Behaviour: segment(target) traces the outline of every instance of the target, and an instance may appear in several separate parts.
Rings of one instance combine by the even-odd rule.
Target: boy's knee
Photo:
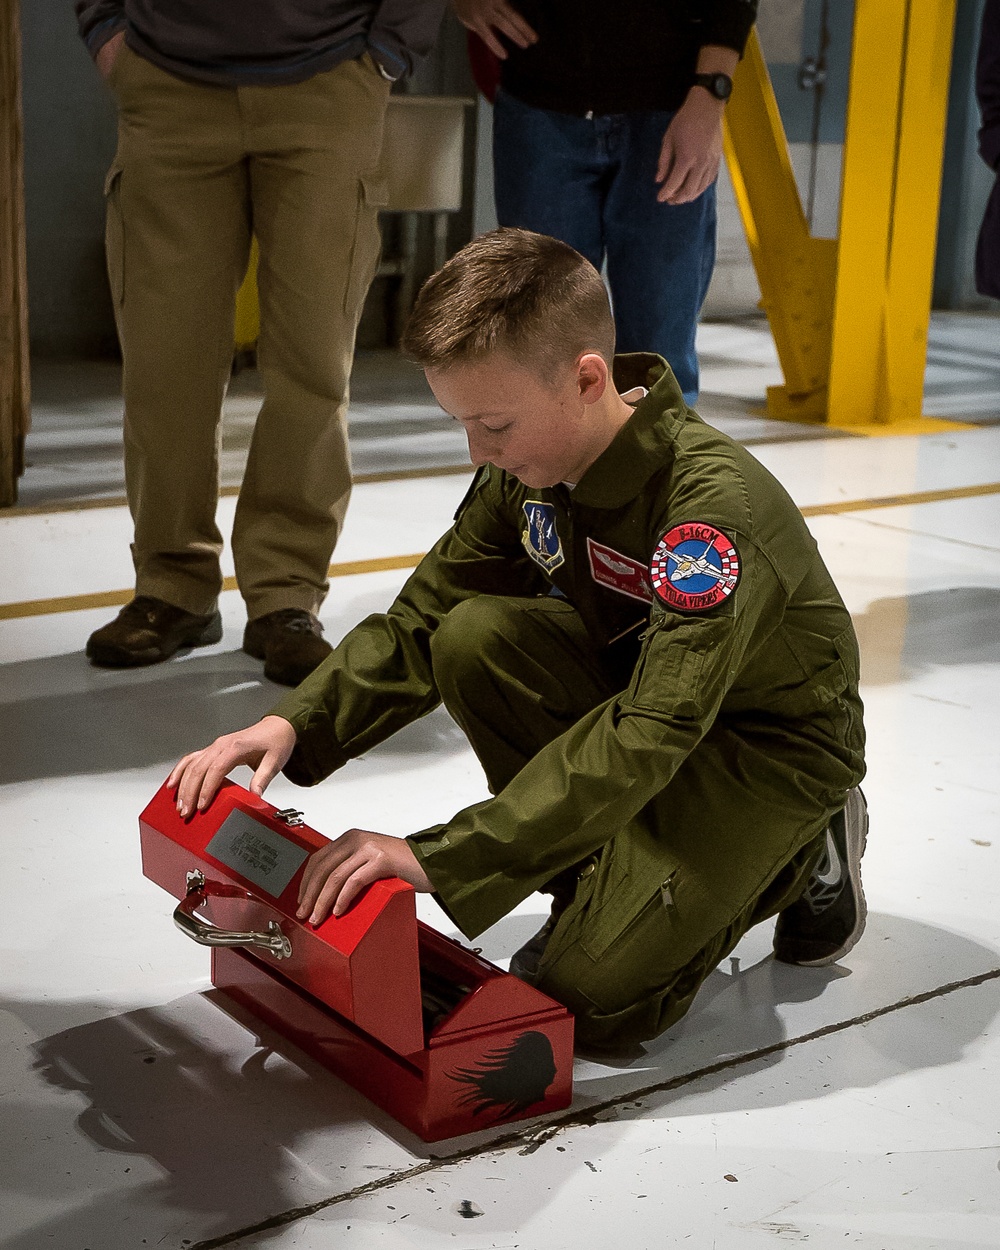
[[[610,986],[607,972],[598,965],[585,972],[578,965],[572,972],[567,965],[543,971],[535,982],[538,988],[574,1012],[576,1044],[584,1052],[623,1052],[655,1038],[683,1017],[689,1009],[697,991],[710,970],[700,963],[684,969],[665,985],[654,989],[637,984],[631,1000],[618,978]]]
[[[434,632],[431,641],[431,659],[436,684],[447,702],[448,692],[456,689],[472,675],[483,671],[510,630],[511,608],[501,597],[478,596],[460,603],[447,615]]]

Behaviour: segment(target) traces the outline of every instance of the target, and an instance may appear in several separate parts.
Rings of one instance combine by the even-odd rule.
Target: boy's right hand
[[[206,809],[228,773],[238,765],[245,764],[255,769],[249,788],[254,794],[261,795],[291,756],[296,740],[295,730],[289,722],[278,716],[265,716],[260,722],[245,729],[221,737],[204,749],[184,756],[174,768],[166,784],[177,790],[177,810],[183,818]]]

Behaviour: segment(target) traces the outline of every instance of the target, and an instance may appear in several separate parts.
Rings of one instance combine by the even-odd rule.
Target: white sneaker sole
[[[857,915],[854,927],[845,941],[838,950],[820,959],[807,961],[797,961],[797,966],[810,967],[820,967],[832,965],[846,956],[855,946],[863,934],[866,926],[868,910],[861,879],[860,865],[866,846],[869,822],[866,802],[860,787],[854,787],[848,794],[843,813],[847,862],[847,868],[856,903]]]

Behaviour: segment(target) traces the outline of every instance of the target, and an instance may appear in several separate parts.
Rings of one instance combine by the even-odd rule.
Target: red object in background
[[[501,61],[473,31],[467,31],[467,51],[473,79],[478,89],[489,103],[493,103],[501,78]]]
[[[174,920],[191,938],[213,947],[211,975],[215,986],[345,1080],[427,1142],[567,1107],[572,1097],[573,1017],[565,1007],[416,919],[414,890],[398,878],[375,882],[345,914],[314,927],[295,918],[301,873],[309,854],[330,840],[302,823],[300,813],[279,810],[228,780],[208,809],[185,822],[178,816],[173,792],[162,786],[140,817],[143,872],[180,901]]]

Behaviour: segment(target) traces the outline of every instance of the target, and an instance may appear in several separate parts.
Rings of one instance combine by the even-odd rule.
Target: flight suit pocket
[[[666,970],[684,961],[675,954],[677,918],[673,892],[676,886],[676,873],[671,873],[650,892],[634,899],[631,908],[604,908],[594,927],[588,926],[581,946],[594,962],[582,991],[601,1012],[614,1013],[646,997],[667,974]]]
[[[593,881],[580,939],[581,948],[594,960],[598,960],[633,917],[635,910],[626,900],[628,895],[627,882],[629,874],[621,865],[616,863],[613,855],[604,854],[597,860],[593,875]],[[584,865],[583,874],[587,872],[588,865]],[[581,882],[585,881],[585,876],[581,875]]]
[[[656,877],[639,893],[633,886],[631,904],[603,909],[592,935],[588,927],[581,936],[581,945],[593,962],[581,991],[603,1013],[615,1013],[664,990],[725,925],[728,912],[719,902],[704,893],[697,874],[682,865],[661,864],[659,882]],[[643,873],[644,882],[651,879]]]
[[[121,201],[121,191],[122,167],[116,158],[106,176],[104,188],[106,215],[105,245],[107,270],[113,303],[116,310],[122,307],[124,300],[124,267],[125,263],[124,228]]]
[[[388,206],[388,186],[383,178],[363,178],[359,180],[355,216],[354,235],[345,288],[343,312],[351,322],[359,317],[364,299],[375,274],[381,251],[381,242],[376,214]]]
[[[697,709],[699,683],[706,656],[703,650],[696,650],[673,637],[672,633],[661,625],[653,625],[641,635],[642,651],[633,671],[623,702],[624,707],[657,712],[669,707],[675,714],[689,714]]]

